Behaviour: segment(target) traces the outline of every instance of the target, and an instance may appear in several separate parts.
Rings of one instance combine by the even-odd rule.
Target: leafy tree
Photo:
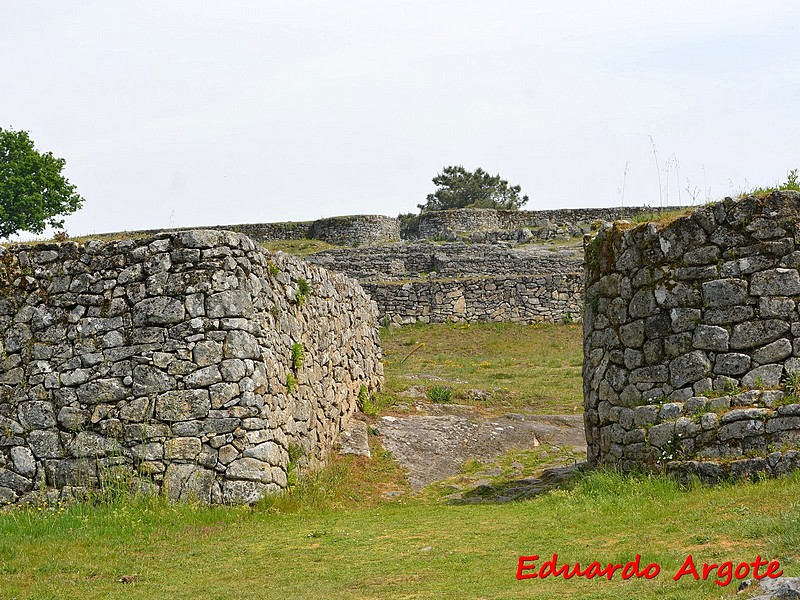
[[[434,193],[427,196],[427,202],[417,206],[422,210],[444,210],[460,208],[489,208],[517,210],[530,200],[527,195],[520,196],[521,186],[509,186],[507,181],[501,178],[499,174],[493,176],[479,168],[472,172],[459,165],[444,167],[442,173],[436,175],[432,181],[438,188]]]
[[[55,228],[63,228],[63,220],[58,216],[74,213],[85,200],[75,192],[75,186],[60,174],[66,163],[63,159],[54,157],[51,152],[43,153],[37,152],[27,132],[0,129],[0,238],[5,238],[22,230],[39,234],[48,226]]]

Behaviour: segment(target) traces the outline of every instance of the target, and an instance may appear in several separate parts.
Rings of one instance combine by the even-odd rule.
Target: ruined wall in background
[[[749,197],[707,206],[662,228],[653,223],[632,228],[618,224],[604,227],[586,247],[587,274],[584,325],[584,386],[586,429],[590,464],[620,464],[625,470],[664,468],[669,471],[695,473],[706,479],[751,475],[757,472],[781,473],[800,466],[800,325],[800,295],[800,192],[781,192],[765,198]]]
[[[11,246],[0,257],[0,503],[16,502],[42,490],[68,497],[81,494],[111,476],[162,491],[172,498],[193,498],[213,502],[250,502],[286,486],[290,447],[302,467],[313,468],[324,461],[343,423],[355,410],[361,387],[371,393],[381,386],[382,368],[375,307],[356,282],[286,255],[264,252],[245,235],[221,231],[190,231],[122,241]]]
[[[609,208],[560,209],[535,211],[523,211],[484,209],[463,209],[423,212],[419,218],[419,238],[432,239],[454,241],[462,236],[474,242],[490,242],[501,240],[528,241],[532,239],[542,240],[565,239],[582,235],[601,222],[630,218],[638,215],[652,213],[658,210],[680,210],[680,207],[667,207],[660,209],[645,207],[618,207]]]

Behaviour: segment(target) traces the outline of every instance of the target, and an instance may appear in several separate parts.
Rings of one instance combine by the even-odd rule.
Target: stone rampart
[[[340,246],[357,246],[400,241],[400,224],[397,218],[378,215],[355,215],[357,216],[336,217],[317,220],[312,225],[309,237]]]
[[[16,502],[38,493],[66,497],[79,495],[112,477],[161,491],[173,499],[193,498],[213,502],[250,502],[286,486],[288,473],[293,467],[314,468],[324,461],[345,419],[356,411],[359,392],[373,393],[382,383],[382,367],[375,308],[356,282],[284,254],[262,251],[245,235],[221,231],[189,231],[121,241],[12,246],[0,255],[0,503]]]
[[[657,469],[696,474],[705,479],[750,475],[758,472],[781,473],[800,466],[800,318],[797,307],[800,300],[800,192],[781,192],[762,198],[726,199],[662,227],[652,223],[635,227],[619,224],[604,226],[594,240],[586,243],[587,268],[584,325],[584,388],[586,429],[589,463],[620,465],[624,470]]]
[[[593,225],[602,222],[630,218],[638,215],[652,213],[658,210],[680,210],[680,207],[667,207],[660,209],[645,207],[619,207],[609,208],[560,209],[535,211],[523,211],[484,209],[463,209],[440,211],[426,211],[419,216],[419,236],[424,239],[454,240],[462,236],[469,236],[472,241],[478,242],[502,240],[515,240],[522,236],[543,240],[573,237],[588,233]]]
[[[512,322],[529,323],[570,321],[579,319],[582,307],[583,274],[574,273],[564,275],[560,274],[495,277],[482,277],[404,281],[362,282],[363,287],[376,302],[382,320],[398,323],[485,322]]]
[[[232,231],[243,234],[258,242],[286,240],[318,239],[332,244],[344,246],[357,246],[400,241],[400,230],[399,221],[395,218],[378,215],[357,215],[326,218],[314,221],[262,223],[206,226],[205,230]],[[173,228],[165,230],[143,230],[100,234],[96,237],[117,238],[123,236],[151,236],[168,231],[175,232],[190,231],[198,228]]]
[[[400,243],[356,249],[340,248],[319,252],[306,257],[309,262],[331,270],[344,273],[361,281],[404,279],[420,277],[459,278],[470,276],[550,274],[582,272],[583,258],[575,248],[542,247],[533,245],[512,247],[495,244],[466,244],[462,242],[439,244],[421,241],[412,243]]]

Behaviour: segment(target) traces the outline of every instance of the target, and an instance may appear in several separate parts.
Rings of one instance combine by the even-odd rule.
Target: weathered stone
[[[672,330],[677,333],[693,331],[702,318],[701,310],[693,308],[675,308],[670,311]]]
[[[650,316],[656,314],[658,310],[655,298],[652,291],[648,290],[640,290],[634,294],[629,306],[629,312],[632,318],[640,318]]]
[[[97,433],[88,431],[80,431],[67,448],[70,455],[76,458],[83,458],[87,457],[96,458],[122,454],[122,447],[117,440],[103,436]]]
[[[180,299],[166,296],[161,296],[157,297],[144,299],[133,306],[133,321],[135,325],[169,325],[179,323],[185,319],[186,313],[184,304]]]
[[[725,328],[717,326],[700,324],[695,328],[692,343],[693,347],[702,350],[706,350],[724,352],[728,352],[730,335]]]
[[[711,371],[711,364],[704,352],[697,350],[676,358],[670,362],[669,367],[670,378],[669,379],[670,384],[676,387],[683,387],[684,385],[692,383],[706,376]]]
[[[778,339],[790,329],[789,324],[783,321],[774,319],[765,319],[767,320],[745,322],[734,326],[730,341],[730,345],[731,349],[746,349],[758,347],[774,341]]]
[[[195,437],[179,437],[167,440],[164,444],[164,457],[168,460],[195,460],[201,451],[201,443],[199,439]]]
[[[176,388],[176,383],[175,378],[165,373],[159,368],[147,365],[137,365],[132,372],[132,391],[134,396],[144,396],[161,393]]]
[[[171,501],[190,501],[211,502],[215,476],[214,471],[192,464],[180,464],[172,463],[167,467],[164,477],[164,492]]]
[[[630,383],[634,384],[638,383],[651,382],[656,383],[669,381],[669,374],[667,366],[663,365],[657,365],[650,367],[645,367],[632,371],[629,377]]]
[[[245,450],[243,454],[244,457],[254,458],[272,465],[280,466],[282,462],[280,447],[273,442],[269,441]]]
[[[786,318],[790,316],[794,310],[795,305],[792,299],[784,297],[762,297],[759,300],[759,313],[761,317],[771,317]]]
[[[273,483],[271,466],[267,463],[255,458],[246,457],[238,459],[232,462],[228,467],[225,473],[226,479],[238,479],[252,481],[257,481],[263,483]]]
[[[746,374],[742,379],[742,385],[747,388],[773,388],[779,385],[783,371],[783,365],[777,364],[768,364],[753,369]]]
[[[59,435],[56,431],[46,430],[37,430],[31,432],[28,436],[28,445],[37,459],[54,458],[62,458],[63,452]]]
[[[156,418],[163,421],[181,421],[206,417],[210,408],[210,403],[208,391],[196,389],[197,390],[180,390],[170,391],[160,395],[156,400],[155,413]]]
[[[265,484],[260,482],[239,480],[232,481],[228,480],[223,482],[223,498],[226,504],[253,504],[257,502],[266,495],[273,492],[279,491],[279,486],[275,484]]]
[[[716,358],[714,368],[714,372],[719,374],[731,376],[741,375],[749,369],[751,362],[750,356],[743,354],[733,353],[727,354],[719,354]]]
[[[79,401],[84,404],[112,403],[126,398],[130,392],[123,384],[121,380],[116,378],[108,378],[94,380],[79,386],[76,391]]]
[[[213,341],[199,341],[195,346],[192,352],[193,361],[199,366],[203,367],[216,364],[222,361],[223,355],[223,349],[221,343]]]
[[[261,358],[261,353],[260,346],[254,336],[244,331],[238,331],[234,330],[229,332],[223,344],[223,351],[226,358],[250,359]]]
[[[650,428],[648,436],[649,442],[651,445],[662,448],[673,440],[674,434],[675,424],[670,422],[656,425]]]
[[[232,317],[238,317],[247,315],[251,313],[253,309],[252,300],[250,294],[244,290],[227,290],[206,297],[206,315],[211,318]]]
[[[210,366],[199,369],[188,375],[184,379],[185,384],[188,388],[207,387],[211,385],[222,381],[222,376],[220,373],[219,368],[215,365]]]
[[[631,348],[641,348],[644,342],[645,336],[644,320],[638,320],[620,327],[620,339],[624,346]]]
[[[752,353],[752,359],[756,362],[762,364],[779,362],[791,356],[792,352],[792,343],[787,339],[783,338],[762,347]]]
[[[800,294],[800,273],[795,269],[776,268],[760,272],[753,274],[751,281],[751,293],[756,296],[791,296]]]
[[[43,429],[55,426],[57,422],[51,402],[37,401],[33,402],[24,402],[19,405],[18,410],[19,421],[22,426],[27,429]]]
[[[19,474],[29,479],[33,478],[36,472],[36,462],[30,448],[19,446],[11,448],[10,455],[14,471]]]
[[[747,294],[747,281],[739,279],[721,279],[717,280],[704,282],[702,286],[703,294],[703,300],[707,306],[714,308],[721,307],[735,306],[739,305],[746,304]]]

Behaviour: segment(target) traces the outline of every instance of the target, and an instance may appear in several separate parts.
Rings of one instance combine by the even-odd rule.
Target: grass
[[[303,239],[299,240],[281,240],[262,242],[261,245],[265,248],[271,251],[282,251],[297,256],[302,257],[326,250],[338,248],[336,246],[320,240],[308,239]]]
[[[785,182],[781,183],[777,183],[773,186],[768,186],[756,187],[750,192],[741,194],[740,197],[751,195],[760,196],[765,196],[776,191],[800,191],[800,176],[798,173],[798,169],[792,169],[787,172],[787,178]]]
[[[688,207],[684,209],[670,210],[662,210],[649,213],[643,213],[633,216],[630,220],[633,226],[645,223],[654,223],[660,229],[685,216],[692,214],[698,207]]]
[[[394,332],[384,327],[381,334],[384,356],[386,386],[377,398],[383,407],[390,407],[410,400],[402,394],[414,386],[423,386],[427,391],[443,386],[452,388],[454,402],[478,405],[491,410],[519,410],[539,414],[570,414],[582,411],[582,326],[578,324],[562,325],[531,325],[498,323],[494,324],[420,324],[405,326]],[[480,390],[489,394],[489,399],[471,400],[467,390]]]
[[[582,474],[566,486],[525,501],[452,506],[445,497],[462,482],[486,477],[492,484],[532,477],[558,453],[569,453],[543,445],[535,449],[515,451],[493,462],[467,461],[458,475],[411,495],[404,473],[371,435],[372,457],[333,457],[328,467],[314,474],[301,474],[289,492],[267,498],[253,508],[170,504],[158,497],[107,494],[107,501],[54,507],[18,507],[0,515],[0,598],[155,598],[320,599],[335,598],[378,599],[477,598],[650,599],[735,598],[736,582],[722,589],[710,581],[671,580],[689,553],[701,562],[752,561],[757,555],[780,561],[786,575],[800,575],[800,472],[789,478],[713,486],[685,485],[664,477],[633,477],[603,470]],[[513,405],[540,412],[566,412],[580,396],[580,330],[578,325],[529,326],[504,324],[417,326],[383,332],[390,394],[416,382],[433,385],[424,375],[463,380],[454,390],[484,385],[497,388],[485,404],[491,409]],[[658,562],[662,573],[653,580],[515,579],[519,556],[536,554],[548,559],[555,552],[562,563],[626,562],[641,554],[643,563]]]
[[[372,459],[338,458],[328,469],[296,486],[294,492],[252,508],[170,505],[160,499],[129,498],[98,506],[77,505],[53,512],[22,508],[0,517],[0,597],[7,598],[322,598],[612,598],[673,599],[735,597],[736,583],[721,589],[711,581],[671,580],[688,553],[699,562],[752,561],[756,555],[779,560],[786,574],[798,574],[800,534],[800,477],[731,485],[685,487],[664,477],[636,478],[603,471],[582,476],[569,487],[524,502],[453,506],[423,496],[382,501],[381,490],[401,487],[398,470],[383,452]],[[643,563],[657,562],[662,574],[653,580],[543,579],[516,581],[517,557],[535,554],[548,558],[555,552],[563,562],[626,562],[641,553]],[[119,583],[124,576],[134,582]]]

